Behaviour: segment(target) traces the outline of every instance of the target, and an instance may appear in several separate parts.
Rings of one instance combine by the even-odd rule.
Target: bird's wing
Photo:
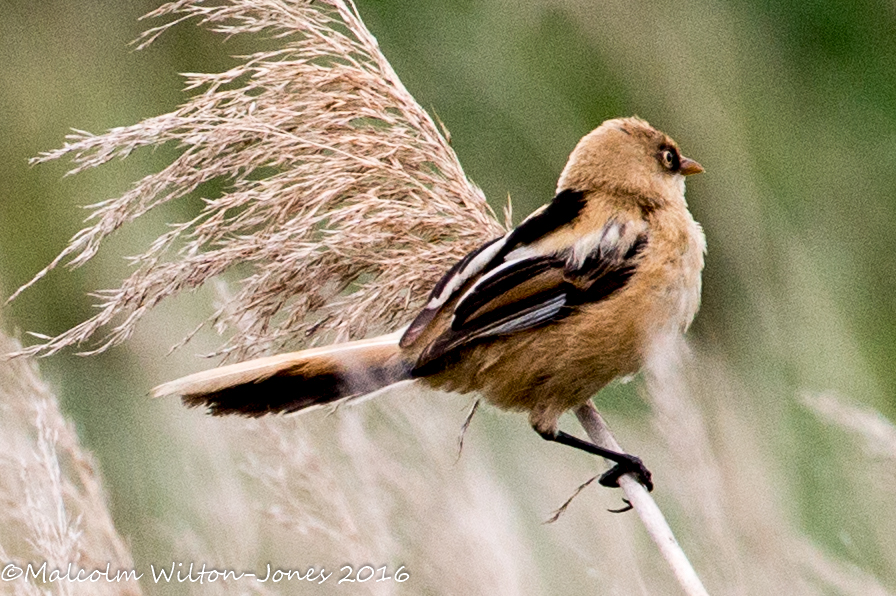
[[[551,202],[532,213],[512,231],[501,237],[492,240],[469,254],[450,269],[435,286],[430,295],[427,303],[405,332],[400,342],[402,348],[408,347],[420,338],[441,312],[452,304],[472,281],[502,264],[509,253],[531,245],[546,235],[571,223],[582,210],[585,200],[584,193],[570,190],[564,190],[556,195]]]
[[[476,344],[488,338],[507,335],[541,326],[560,319],[572,313],[577,306],[602,300],[623,287],[636,270],[640,254],[647,242],[647,233],[635,235],[621,233],[622,224],[610,221],[600,230],[587,253],[581,254],[576,249],[581,247],[575,244],[557,254],[529,256],[524,248],[508,252],[507,260],[485,272],[454,303],[450,325],[423,349],[415,365],[415,374],[424,374],[445,357],[464,347]]]

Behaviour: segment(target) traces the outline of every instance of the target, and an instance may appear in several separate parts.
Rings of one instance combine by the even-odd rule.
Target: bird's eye
[[[680,161],[677,153],[671,149],[664,149],[660,155],[663,165],[669,170],[674,172],[678,170],[680,166]]]

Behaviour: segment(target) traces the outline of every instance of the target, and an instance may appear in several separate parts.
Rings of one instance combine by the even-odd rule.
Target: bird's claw
[[[649,492],[653,490],[653,485],[651,472],[646,468],[641,459],[635,456],[627,454],[620,454],[624,461],[619,462],[600,477],[599,482],[602,486],[609,487],[619,487],[619,479],[622,475],[630,473],[634,475],[638,482],[644,486]]]
[[[618,513],[623,513],[629,511],[633,509],[631,502],[627,499],[621,499],[625,503],[625,507],[617,509],[608,509],[607,512]]]

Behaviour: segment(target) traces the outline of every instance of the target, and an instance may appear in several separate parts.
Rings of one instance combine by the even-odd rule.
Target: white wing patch
[[[587,259],[596,255],[602,258],[614,261],[622,258],[639,238],[646,228],[646,222],[641,221],[639,225],[633,222],[622,223],[611,219],[601,229],[581,237],[574,243],[566,261],[572,270],[579,269],[583,267]]]
[[[504,246],[507,240],[507,234],[503,238],[493,243],[472,259],[450,279],[446,282],[442,290],[437,296],[433,296],[424,308],[427,310],[436,310],[446,303],[456,291],[466,283],[471,278],[479,273],[501,250]]]
[[[614,221],[610,221],[603,229],[598,245],[601,255],[607,255],[617,251],[618,246],[625,232],[625,224],[620,224]]]

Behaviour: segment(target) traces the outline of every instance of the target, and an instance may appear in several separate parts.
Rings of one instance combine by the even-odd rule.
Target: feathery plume
[[[181,200],[212,180],[227,185],[219,196],[203,197],[205,207],[191,220],[175,224],[130,261],[135,271],[117,288],[98,292],[98,313],[70,330],[23,350],[25,354],[49,355],[69,346],[90,344],[83,354],[97,353],[126,340],[143,316],[164,299],[195,288],[239,265],[245,272],[234,295],[209,319],[220,332],[239,330],[220,350],[240,358],[279,348],[298,338],[340,340],[367,335],[369,328],[396,325],[455,260],[503,231],[479,189],[468,180],[440,128],[405,89],[349,1],[246,0],[212,3],[201,0],[180,0],[166,4],[146,16],[171,20],[144,33],[136,46],[143,49],[176,23],[191,19],[226,36],[260,32],[283,40],[279,49],[252,54],[226,73],[184,75],[192,98],[173,112],[98,135],[76,130],[62,148],[39,155],[34,164],[68,156],[74,164],[71,175],[125,156],[139,148],[175,143],[181,154],[161,171],[144,177],[122,196],[91,205],[88,224],[49,265],[11,297],[10,301],[61,263],[77,268],[92,258],[112,233],[164,203]]]

